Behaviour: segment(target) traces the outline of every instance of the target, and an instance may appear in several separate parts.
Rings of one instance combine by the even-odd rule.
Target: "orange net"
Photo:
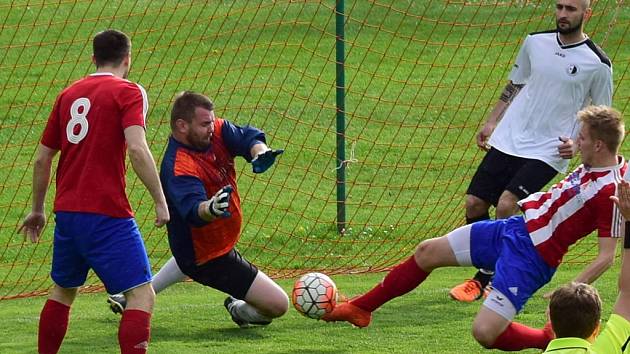
[[[47,206],[49,221],[40,244],[28,244],[16,231],[30,208],[32,164],[38,141],[57,94],[70,83],[92,72],[91,39],[96,32],[110,27],[122,30],[131,37],[133,58],[130,79],[146,87],[150,102],[147,137],[155,158],[160,161],[169,132],[169,114],[172,97],[181,90],[194,90],[212,97],[218,115],[241,125],[252,124],[265,130],[271,147],[287,149],[276,166],[263,175],[254,175],[245,161],[238,161],[239,183],[245,222],[239,247],[242,254],[272,276],[293,276],[306,270],[319,270],[333,274],[384,270],[408,255],[420,240],[443,234],[464,223],[463,201],[466,187],[483,154],[475,146],[474,137],[505,85],[511,64],[526,33],[554,28],[553,1],[479,1],[347,1],[345,26],[347,223],[344,235],[336,231],[336,168],[340,167],[335,154],[335,1],[129,1],[15,1],[0,3],[0,145],[0,299],[42,294],[50,288],[49,272],[52,253],[53,216],[51,212],[54,183],[48,193]],[[630,13],[623,1],[592,1],[594,13],[585,30],[607,53],[613,63],[615,87],[614,106],[628,115],[630,111],[629,35]],[[152,201],[142,184],[131,171],[128,176],[128,191],[155,270],[170,257],[165,229],[154,229]],[[594,241],[585,241],[567,256],[568,262],[588,262],[595,253]],[[84,289],[100,290],[100,281],[91,274]]]

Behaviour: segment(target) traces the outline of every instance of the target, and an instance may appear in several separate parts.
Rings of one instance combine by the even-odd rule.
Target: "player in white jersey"
[[[519,202],[523,215],[491,221],[485,220],[461,227],[444,236],[423,241],[419,244],[414,255],[392,269],[378,285],[368,292],[347,302],[338,304],[331,313],[322,318],[327,321],[347,321],[362,328],[370,324],[372,312],[388,301],[412,290],[422,283],[434,269],[450,266],[473,266],[495,271],[492,290],[478,313],[473,325],[473,336],[484,347],[505,350],[520,350],[526,348],[544,349],[552,338],[550,327],[536,329],[511,321],[530,297],[540,288],[550,281],[568,248],[578,240],[596,230],[600,239],[619,237],[621,217],[610,197],[615,195],[616,185],[627,171],[627,163],[617,153],[625,132],[621,113],[605,106],[591,106],[577,113],[582,125],[576,141],[583,163],[562,181],[552,186],[548,192],[538,192]]]
[[[539,190],[552,180],[558,172],[564,173],[574,153],[574,141],[579,130],[579,124],[575,117],[578,111],[589,104],[610,106],[612,98],[612,65],[604,52],[583,32],[583,23],[592,15],[588,0],[556,0],[556,14],[557,30],[533,33],[526,37],[521,47],[509,77],[510,81],[477,137],[477,146],[488,151],[478,168],[469,185],[466,197],[466,220],[468,224],[489,218],[489,209],[492,204],[496,207],[496,218],[506,218],[519,212],[516,202]],[[480,270],[474,277],[453,288],[449,294],[456,300],[470,302],[480,298],[492,276],[492,271]],[[615,243],[607,240],[600,243],[599,255],[575,280],[581,282],[590,283],[596,279],[611,265],[614,258]]]

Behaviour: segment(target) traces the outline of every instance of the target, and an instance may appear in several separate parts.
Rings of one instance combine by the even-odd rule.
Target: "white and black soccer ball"
[[[331,312],[335,307],[337,300],[337,289],[335,284],[327,275],[315,272],[306,274],[301,277],[295,282],[292,294],[292,302],[297,311],[307,317],[315,319],[319,319],[327,313]]]

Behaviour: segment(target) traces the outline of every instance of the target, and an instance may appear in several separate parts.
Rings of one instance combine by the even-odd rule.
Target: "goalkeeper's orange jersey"
[[[250,126],[242,128],[222,119],[216,119],[211,147],[205,150],[199,150],[181,143],[171,137],[161,165],[160,177],[172,218],[167,225],[170,248],[184,274],[191,267],[198,266],[227,253],[233,248],[239,239],[242,221],[242,213],[236,179],[234,156],[241,156],[251,162],[250,150],[252,146],[266,140],[263,132]],[[208,222],[200,218],[198,214],[199,204],[209,199],[220,189],[230,184],[234,189],[230,196],[228,211],[232,216],[224,218],[220,217]]]

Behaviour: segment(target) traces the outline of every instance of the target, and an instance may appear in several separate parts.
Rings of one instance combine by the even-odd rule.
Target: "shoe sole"
[[[124,310],[123,306],[118,302],[108,297],[107,302],[109,305],[110,309],[113,313],[122,315],[122,314]]]

